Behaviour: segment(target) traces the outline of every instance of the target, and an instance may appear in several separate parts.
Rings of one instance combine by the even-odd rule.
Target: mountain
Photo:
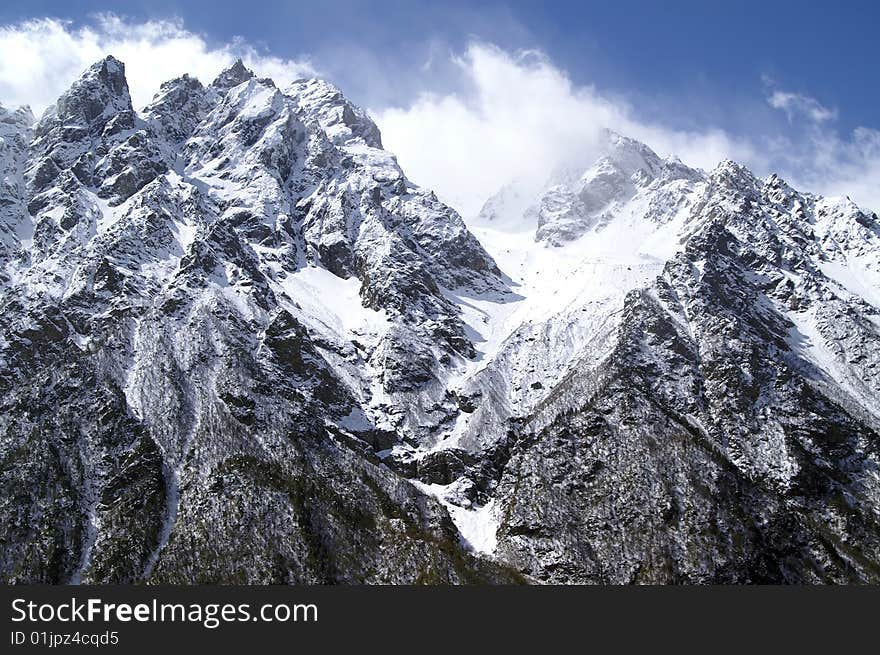
[[[602,157],[584,172],[553,173],[546,189],[508,185],[468,227],[454,210],[408,180],[368,115],[325,80],[299,80],[282,90],[237,62],[207,86],[189,75],[164,83],[148,107],[134,111],[122,63],[109,56],[94,65],[36,122],[27,110],[0,110],[0,404],[2,575],[6,582],[295,583],[880,582],[880,353],[880,220],[849,202],[796,192],[775,176],[762,181],[731,161],[707,174],[609,131]]]
[[[408,181],[391,155],[382,150],[376,126],[328,83],[303,80],[282,91],[237,63],[206,88],[190,76],[167,82],[143,112],[133,111],[122,64],[109,56],[86,71],[31,130],[21,114],[4,113],[4,162],[9,200],[4,218],[5,244],[0,383],[3,489],[4,546],[0,566],[7,581],[452,582],[518,579],[509,568],[477,559],[460,545],[457,530],[440,504],[382,465],[376,453],[403,438],[418,440],[422,416],[451,412],[443,380],[449,368],[474,355],[464,324],[441,288],[505,293],[500,272],[454,211]],[[19,222],[32,225],[32,237],[17,237]]]
[[[606,154],[572,183],[547,187],[520,218],[521,233],[510,231],[517,219],[495,211],[475,231],[522,288],[527,301],[505,318],[489,359],[467,385],[484,400],[455,437],[464,448],[485,448],[488,441],[510,442],[505,425],[516,425],[510,457],[498,479],[493,501],[498,508],[496,556],[530,576],[553,582],[655,583],[678,582],[877,582],[880,558],[878,454],[880,427],[880,220],[846,199],[827,199],[795,191],[775,175],[763,180],[729,160],[708,174],[656,156],[642,144],[609,133]]]

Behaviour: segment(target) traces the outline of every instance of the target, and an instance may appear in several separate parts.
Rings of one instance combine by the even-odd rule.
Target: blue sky
[[[371,108],[406,166],[450,189],[457,183],[431,162],[418,161],[419,152],[443,144],[414,142],[413,120],[442,120],[440,110],[451,97],[479,114],[488,107],[473,107],[487,94],[485,76],[500,64],[468,49],[476,44],[497,49],[496,55],[528,72],[537,64],[522,51],[537,50],[546,66],[563,76],[570,90],[547,94],[546,122],[555,102],[564,104],[587,89],[595,96],[585,107],[584,118],[593,122],[597,103],[613,103],[637,136],[653,136],[659,152],[678,145],[698,165],[706,166],[719,153],[744,160],[762,174],[778,169],[822,192],[851,192],[864,204],[878,207],[873,166],[880,172],[880,141],[872,131],[880,127],[877,28],[880,23],[880,3],[855,0],[840,2],[660,1],[475,3],[471,2],[210,2],[136,1],[124,3],[30,1],[0,5],[0,24],[12,30],[30,20],[49,17],[69,20],[64,29],[72,33],[95,24],[95,13],[113,11],[129,26],[165,20],[199,39],[201,51],[229,53],[246,44],[253,62],[271,59],[265,66],[273,73],[286,64],[301,64],[337,83],[354,101]],[[18,82],[6,86],[0,70],[0,102],[18,101],[29,90]],[[463,115],[462,124],[480,130],[497,126]],[[55,92],[56,77],[41,72],[44,88]],[[455,126],[445,124],[446,141],[458,138]],[[867,179],[846,180],[864,168],[871,169]],[[431,112],[424,107],[426,93],[436,100]],[[533,97],[513,98],[513,102],[540,102]],[[565,120],[577,121],[571,106]],[[696,138],[713,134],[711,144]],[[533,143],[520,148],[526,157]]]
[[[705,95],[700,102],[735,123],[737,113],[729,107],[762,94],[762,75],[771,75],[783,87],[792,88],[838,108],[843,129],[877,121],[880,91],[878,82],[880,3],[864,0],[837,2],[784,1],[771,2],[699,0],[650,1],[515,2],[501,3],[396,1],[392,2],[232,2],[137,0],[125,3],[122,14],[138,20],[181,17],[189,29],[205,34],[209,40],[226,41],[237,35],[282,57],[312,56],[319,64],[323,58],[350,94],[373,100],[369,89],[360,88],[356,71],[346,71],[333,51],[360,52],[371,60],[404,69],[406,78],[428,57],[431,46],[459,49],[473,36],[508,49],[539,48],[578,81],[624,92],[636,92],[674,105],[677,98]],[[5,2],[0,9],[0,24],[49,15],[81,22],[94,12],[119,11],[120,3],[31,0],[27,2]],[[685,111],[680,120],[700,121],[699,108],[691,115]],[[377,100],[395,100],[382,89]]]

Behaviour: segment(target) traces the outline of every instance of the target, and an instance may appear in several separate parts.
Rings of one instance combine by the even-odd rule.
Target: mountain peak
[[[112,56],[107,56],[92,65],[59,97],[54,106],[46,110],[38,128],[39,135],[59,123],[87,127],[92,131],[100,131],[109,119],[123,111],[132,112],[131,99],[125,73],[125,65]]]
[[[723,159],[710,174],[710,179],[716,182],[722,183],[736,188],[745,189],[753,189],[760,186],[758,180],[748,168],[741,164],[731,159]]]
[[[606,140],[604,160],[609,161],[626,173],[630,175],[639,170],[643,170],[652,175],[656,174],[662,165],[662,160],[651,148],[642,142],[632,138],[621,135],[609,129],[605,129]]]
[[[197,78],[185,74],[177,78],[164,82],[153,99],[143,110],[143,115],[152,125],[155,131],[174,143],[182,143],[190,136],[197,125],[208,111],[211,104],[205,88]]]
[[[94,80],[107,88],[117,95],[127,95],[129,91],[125,73],[125,65],[110,54],[91,66],[83,75],[80,80]]]
[[[349,101],[338,87],[324,79],[312,78],[296,80],[284,90],[286,94],[296,99],[298,106],[303,113],[318,122],[334,143],[342,144],[353,138],[360,139],[369,146],[382,149],[381,135],[379,129],[366,112]]]
[[[234,87],[255,77],[255,74],[244,65],[242,59],[238,57],[233,64],[221,72],[210,85],[215,88],[228,89]]]

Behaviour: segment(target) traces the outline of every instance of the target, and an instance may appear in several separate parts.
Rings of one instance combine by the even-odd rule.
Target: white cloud
[[[829,109],[813,98],[802,94],[776,89],[766,98],[769,105],[784,112],[792,124],[798,117],[808,119],[795,140],[781,139],[770,148],[776,163],[797,187],[827,195],[848,196],[867,209],[880,210],[880,131],[867,127],[857,127],[849,136],[842,136],[834,126],[839,114],[836,109]],[[776,84],[766,76],[763,83],[772,88]]]
[[[578,87],[540,52],[532,51],[512,54],[486,44],[472,43],[463,55],[454,58],[467,91],[447,94],[422,94],[410,105],[381,109],[373,112],[382,131],[385,146],[397,154],[404,169],[414,181],[432,188],[467,215],[475,213],[488,196],[510,180],[541,180],[556,167],[573,164],[587,164],[596,156],[601,130],[606,127],[645,142],[662,155],[675,154],[693,165],[711,168],[723,157],[752,160],[758,156],[748,142],[736,140],[719,129],[691,132],[670,129],[636,120],[630,106],[623,100],[601,94],[592,86]]]
[[[773,81],[765,78],[770,106],[807,121],[791,121],[796,137],[759,138],[710,127],[688,131],[673,129],[659,121],[644,121],[628,99],[604,93],[592,86],[577,86],[539,51],[507,52],[477,41],[460,54],[449,54],[439,45],[430,50],[430,63],[420,81],[435,82],[434,88],[457,88],[456,92],[423,93],[411,99],[403,97],[394,106],[377,108],[373,113],[383,133],[384,142],[414,181],[432,188],[466,215],[475,213],[485,199],[503,185],[515,179],[540,181],[560,165],[589,162],[596,152],[600,131],[604,126],[647,143],[663,156],[674,154],[690,164],[711,170],[723,157],[743,162],[760,175],[776,170],[799,187],[825,194],[845,194],[869,208],[880,209],[880,132],[865,126],[844,137],[833,128],[838,113],[807,96],[776,89]],[[37,116],[90,65],[109,53],[124,61],[135,107],[147,104],[162,82],[187,72],[207,83],[239,56],[250,68],[281,83],[317,73],[308,59],[294,60],[272,56],[241,40],[214,45],[176,21],[133,22],[105,13],[82,25],[46,18],[0,27],[0,102],[9,105],[30,104]],[[393,66],[371,67],[371,87],[397,89]]]
[[[403,168],[414,181],[433,188],[466,216],[475,214],[487,197],[514,179],[542,182],[550,171],[563,164],[588,162],[595,156],[600,130],[605,127],[646,143],[662,156],[677,155],[687,164],[710,170],[725,157],[746,164],[759,176],[777,172],[802,189],[830,195],[848,195],[865,207],[880,209],[880,131],[862,127],[844,139],[831,126],[838,114],[806,96],[776,90],[768,99],[771,105],[786,112],[796,112],[810,119],[794,138],[734,134],[716,127],[685,131],[642,119],[627,99],[602,93],[593,86],[575,86],[566,74],[537,51],[513,54],[483,43],[472,43],[462,55],[453,57],[465,91],[422,94],[410,103],[373,111],[387,148],[397,154]]]
[[[239,57],[258,74],[271,77],[280,83],[315,73],[308,61],[297,61],[266,55],[241,40],[213,47],[202,36],[186,30],[180,21],[153,21],[133,23],[110,13],[95,16],[90,24],[77,27],[69,22],[46,18],[0,27],[0,102],[11,106],[29,104],[37,116],[61,94],[88,66],[109,54],[124,62],[134,105],[139,108],[147,104],[162,82],[185,73],[197,76],[203,83],[208,83],[222,70]]]
[[[774,108],[784,110],[790,122],[798,115],[803,116],[816,123],[837,119],[837,110],[827,108],[814,98],[797,93],[775,90],[767,99],[769,105]]]
[[[783,166],[794,185],[800,188],[834,196],[848,196],[863,207],[872,211],[880,211],[880,131],[872,128],[858,127],[847,137],[841,137],[836,130],[821,128],[812,129],[805,143],[791,145],[791,151],[780,157],[783,161]]]

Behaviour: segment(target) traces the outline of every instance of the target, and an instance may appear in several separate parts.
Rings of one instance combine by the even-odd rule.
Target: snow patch
[[[872,270],[853,258],[844,263],[833,261],[820,262],[820,267],[823,273],[842,287],[852,295],[860,297],[880,309],[880,271]]]
[[[340,278],[325,269],[316,267],[306,267],[281,279],[279,284],[285,296],[294,303],[306,314],[335,335],[349,340],[367,335],[378,335],[384,333],[390,325],[387,313],[383,310],[378,311],[364,306],[359,295],[361,283],[356,277],[345,279]]]
[[[457,494],[459,483],[455,482],[449,485],[428,484],[415,480],[411,480],[414,486],[423,492],[434,497],[442,503],[449,513],[452,520],[459,532],[466,547],[477,553],[486,554],[493,554],[497,547],[497,532],[500,522],[499,514],[496,510],[495,498],[481,506],[463,507],[450,502],[449,496]]]

